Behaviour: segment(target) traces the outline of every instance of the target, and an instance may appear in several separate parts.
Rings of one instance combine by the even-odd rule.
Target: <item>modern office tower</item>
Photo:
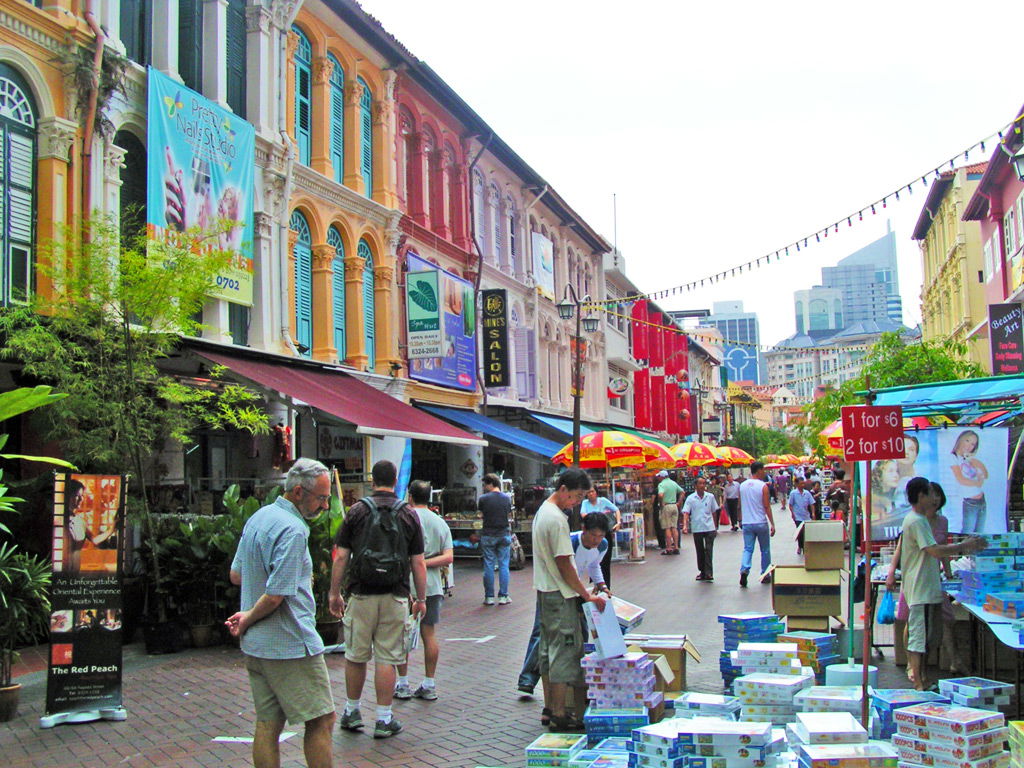
[[[838,289],[815,286],[810,289],[795,291],[794,296],[796,330],[798,334],[822,330],[839,330],[844,327],[843,294]]]
[[[712,314],[702,320],[702,324],[716,327],[723,336],[724,361],[729,381],[751,381],[759,384],[761,380],[760,364],[760,340],[758,319],[756,313],[743,311],[743,301],[714,302]]]
[[[848,326],[861,322],[886,320],[902,324],[902,304],[899,292],[895,235],[887,224],[887,233],[880,238],[841,260],[835,267],[822,268],[822,287],[837,289],[842,295],[843,325]]]

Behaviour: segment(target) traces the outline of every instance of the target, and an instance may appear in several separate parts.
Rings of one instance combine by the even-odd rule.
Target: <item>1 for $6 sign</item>
[[[849,461],[892,459],[902,459],[905,455],[902,408],[898,406],[845,406],[841,409],[842,431],[842,443],[844,458]]]

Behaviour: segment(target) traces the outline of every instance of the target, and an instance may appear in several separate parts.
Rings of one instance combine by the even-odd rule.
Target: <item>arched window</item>
[[[298,144],[300,164],[308,165],[310,161],[311,145],[311,117],[312,83],[311,75],[312,47],[308,39],[298,26],[293,26],[292,30],[298,37],[298,45],[294,54],[295,74],[295,138]]]
[[[358,242],[357,255],[364,262],[363,281],[364,327],[365,348],[368,360],[368,368],[372,371],[376,366],[375,353],[375,284],[373,255],[370,247],[364,238]]]
[[[36,109],[26,82],[11,68],[0,63],[0,166],[0,233],[2,281],[0,288],[0,301],[3,305],[28,302],[33,284],[34,223],[35,219],[34,200],[36,157]]]
[[[474,172],[472,196],[473,206],[473,234],[480,249],[482,256],[485,249],[486,236],[485,217],[484,183],[482,174],[478,171]]]
[[[333,66],[330,81],[331,110],[330,115],[330,148],[334,179],[338,184],[342,183],[344,174],[344,71],[338,59],[332,54],[328,54],[328,58]]]
[[[424,203],[424,211],[428,214],[427,226],[432,229],[439,224],[441,217],[436,208],[434,187],[436,180],[433,173],[434,167],[434,154],[437,148],[437,144],[434,133],[429,126],[424,126],[422,132],[422,148],[423,168],[422,172]]]
[[[404,204],[404,211],[410,215],[413,211],[414,204],[411,196],[416,183],[416,171],[411,160],[410,142],[415,131],[415,119],[406,107],[400,106],[398,116],[398,123],[399,139],[396,144],[396,176],[399,187],[399,195]]]
[[[516,219],[516,212],[513,199],[508,195],[505,200],[504,219],[508,242],[509,261],[512,275],[520,275],[521,269],[519,258],[517,236],[516,228],[517,224]]]
[[[504,224],[500,210],[501,197],[498,189],[496,185],[492,184],[489,191],[488,204],[490,215],[491,231],[493,232],[492,247],[492,252],[495,264],[501,265],[503,261],[503,241],[502,232]]]
[[[361,143],[361,171],[364,182],[366,196],[372,198],[373,190],[373,148],[372,125],[372,92],[364,79],[360,77],[357,81],[362,88],[360,103]]]
[[[295,264],[295,302],[296,324],[296,344],[304,348],[303,355],[309,356],[312,348],[312,255],[311,251],[312,241],[310,230],[306,219],[300,211],[293,211],[290,220],[290,228],[298,234],[293,253]]]
[[[145,146],[134,134],[126,130],[116,132],[113,140],[115,145],[125,150],[124,165],[119,173],[122,184],[120,191],[120,231],[122,242],[128,245],[144,234],[147,218],[146,214],[147,176],[148,160]]]
[[[332,265],[333,272],[332,283],[333,339],[339,360],[344,360],[346,356],[345,317],[345,255],[343,242],[340,234],[336,227],[332,226],[328,229],[327,242],[334,250]]]

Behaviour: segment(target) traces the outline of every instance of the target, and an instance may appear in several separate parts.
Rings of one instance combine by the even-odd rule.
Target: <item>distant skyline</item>
[[[760,257],[840,219],[839,231],[782,260],[695,292],[658,301],[665,310],[710,308],[715,301],[740,300],[759,317],[762,344],[768,347],[795,332],[793,292],[820,283],[820,270],[884,235],[889,217],[895,232],[904,323],[913,326],[920,322],[920,251],[909,237],[925,198],[923,186],[860,222],[855,211],[946,163],[951,156],[1006,125],[1024,100],[1019,68],[1020,3],[887,2],[867,0],[854,6],[799,1],[779,6],[742,0],[726,5],[521,0],[510,14],[507,7],[460,0],[365,0],[362,5],[417,56],[431,66],[610,243],[613,239],[612,195],[617,195],[618,241],[630,279],[646,292],[675,286]],[[986,161],[996,145],[990,141],[985,153],[973,152],[968,162]]]

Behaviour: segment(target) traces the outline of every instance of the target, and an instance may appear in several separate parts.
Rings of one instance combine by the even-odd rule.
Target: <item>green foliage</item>
[[[772,429],[749,425],[742,425],[735,428],[728,444],[746,451],[756,458],[768,454],[803,453],[802,440],[778,429]]]
[[[409,298],[416,304],[426,311],[433,312],[437,310],[438,306],[438,302],[436,294],[431,284],[423,280],[416,280],[408,292]]]
[[[332,494],[329,509],[315,520],[309,522],[310,531],[309,548],[313,563],[313,593],[317,606],[317,620],[327,620],[333,618],[328,609],[328,597],[333,559],[333,549],[335,536],[344,520],[345,512],[341,500]]]
[[[9,686],[11,682],[12,666],[16,658],[15,649],[19,644],[33,642],[47,631],[50,612],[48,590],[51,578],[50,563],[40,558],[18,552],[16,546],[0,542],[0,687]]]

